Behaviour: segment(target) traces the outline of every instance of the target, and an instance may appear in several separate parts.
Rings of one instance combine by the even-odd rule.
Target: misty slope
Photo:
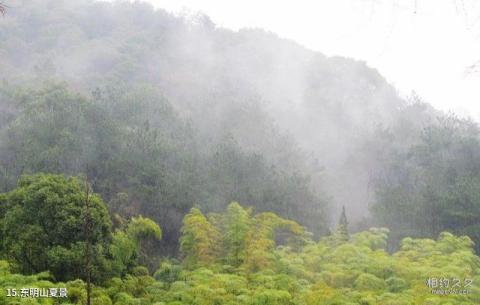
[[[345,205],[352,220],[366,215],[373,195],[371,179],[383,166],[378,153],[397,145],[401,149],[416,141],[423,127],[434,121],[435,111],[426,104],[402,100],[381,75],[361,62],[339,57],[330,58],[261,30],[243,30],[236,32],[218,28],[205,16],[176,17],[143,3],[132,4],[121,2],[113,4],[83,0],[73,2],[51,1],[24,1],[0,21],[0,67],[2,79],[10,84],[38,84],[47,79],[65,81],[74,89],[88,96],[95,89],[117,84],[127,87],[139,83],[152,85],[160,91],[182,118],[186,120],[198,134],[198,142],[205,154],[212,153],[212,148],[231,136],[246,153],[260,154],[272,165],[293,175],[299,174],[310,177],[316,193],[329,194],[336,208]],[[398,131],[395,142],[387,147],[376,136],[386,128]]]

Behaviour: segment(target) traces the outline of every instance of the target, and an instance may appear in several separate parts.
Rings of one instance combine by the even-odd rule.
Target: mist
[[[369,186],[369,157],[365,145],[374,135],[376,128],[390,128],[395,126],[402,114],[410,105],[399,97],[394,88],[376,71],[368,67],[365,63],[338,57],[329,58],[317,52],[310,51],[292,41],[281,39],[274,34],[255,29],[235,32],[216,27],[205,15],[177,17],[143,3],[130,4],[126,3],[79,2],[75,5],[50,1],[35,9],[55,12],[42,17],[48,19],[36,20],[31,9],[24,3],[22,11],[13,10],[3,21],[2,32],[15,38],[15,52],[8,51],[9,45],[3,45],[7,55],[2,57],[4,80],[14,84],[33,77],[64,80],[74,88],[86,93],[108,82],[121,82],[128,85],[139,82],[156,86],[183,118],[191,120],[208,145],[231,132],[233,137],[243,149],[266,156],[272,164],[311,177],[311,186],[315,191],[328,193],[333,210],[332,219],[336,219],[340,207],[345,205],[353,221],[368,216],[368,205],[373,193]],[[278,149],[280,144],[273,134],[279,134],[278,138],[288,137],[293,144],[280,149],[290,149],[302,167],[293,168]],[[81,8],[90,14],[79,14],[72,19],[66,14],[54,13]],[[14,28],[15,22],[23,24],[22,28]],[[423,114],[433,117],[433,109]],[[33,47],[34,56],[26,56]],[[240,117],[243,110],[248,117]]]
[[[261,29],[242,29],[234,31],[217,26],[204,14],[174,15],[143,2],[47,1],[22,1],[21,5],[12,7],[0,21],[2,86],[1,105],[2,189],[7,192],[21,174],[37,171],[65,172],[72,175],[86,172],[99,182],[97,189],[111,203],[111,208],[120,213],[144,213],[154,206],[176,206],[155,220],[177,222],[171,232],[171,242],[177,238],[180,219],[190,206],[199,204],[212,211],[225,207],[231,200],[243,201],[261,211],[269,208],[307,224],[322,223],[309,229],[320,236],[334,226],[344,206],[352,227],[360,230],[375,224],[389,225],[372,213],[372,206],[377,205],[380,185],[398,177],[390,171],[393,156],[408,156],[413,148],[421,144],[424,131],[451,116],[435,109],[414,92],[405,98],[377,71],[362,61],[336,56],[330,57]],[[47,157],[50,145],[60,145],[63,135],[54,136],[31,151],[24,139],[29,135],[36,141],[42,141],[31,133],[39,128],[28,116],[31,111],[38,111],[28,92],[49,103],[50,90],[60,90],[61,94],[79,94],[92,107],[119,138],[127,134],[127,140],[114,140],[88,127],[61,125],[78,139],[78,150],[68,153],[54,151],[54,157]],[[138,145],[138,131],[149,135],[152,127],[162,138],[162,149],[148,152],[159,165],[159,173],[152,174],[151,195],[145,197],[140,176],[132,181],[127,175],[137,175],[127,171],[113,183],[108,168],[116,157],[109,149],[127,150]],[[129,212],[113,206],[118,194],[129,193],[131,197],[124,204]],[[158,190],[184,187],[184,183],[190,184],[184,194]],[[255,189],[263,183],[269,186],[274,195],[265,195],[266,189]],[[50,158],[64,159],[62,164],[49,163]],[[12,163],[21,153],[29,157]],[[83,120],[91,121],[87,111]],[[231,158],[219,157],[220,151]],[[19,123],[30,123],[30,129]],[[111,148],[100,147],[109,142]],[[166,170],[172,177],[164,178]],[[265,172],[255,173],[260,167]]]
[[[479,304],[477,283],[480,278],[480,125],[465,115],[441,111],[416,91],[406,94],[366,61],[342,56],[330,56],[262,28],[229,29],[218,25],[205,13],[175,14],[142,1],[102,1],[14,0],[0,2],[0,288],[0,304],[153,305],[320,305],[346,304],[371,305]]]

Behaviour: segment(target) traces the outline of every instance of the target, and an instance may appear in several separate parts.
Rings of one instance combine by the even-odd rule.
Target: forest
[[[435,109],[415,93],[403,97],[382,75],[364,62],[342,57],[329,57],[261,29],[228,30],[215,25],[206,14],[174,15],[143,2],[28,0],[19,5],[5,5],[0,27],[0,304],[191,305],[480,305],[480,127],[477,122]]]

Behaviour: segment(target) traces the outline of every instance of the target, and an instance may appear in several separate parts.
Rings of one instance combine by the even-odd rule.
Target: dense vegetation
[[[472,304],[480,301],[478,288],[468,283],[480,280],[480,258],[474,254],[469,237],[456,237],[449,233],[441,233],[438,240],[405,238],[402,242],[400,250],[393,254],[385,252],[389,230],[376,228],[350,236],[342,225],[331,235],[315,243],[301,225],[268,212],[255,214],[236,203],[231,203],[224,212],[205,215],[195,206],[183,219],[181,243],[182,261],[163,259],[152,277],[146,268],[138,266],[139,238],[160,238],[160,229],[152,222],[143,218],[134,218],[129,224],[117,229],[106,245],[104,253],[97,252],[96,257],[108,266],[97,279],[92,295],[92,304],[142,305],[155,304],[175,305],[188,304],[316,305],[351,304],[373,305],[448,304],[452,305]],[[79,279],[63,282],[51,282],[66,275],[62,272],[55,274],[47,271],[30,276],[11,273],[21,266],[21,262],[12,265],[2,260],[0,286],[4,288],[0,298],[1,304],[85,304],[86,294],[84,283]],[[27,188],[28,197],[19,197],[29,203],[31,197],[47,201],[53,197],[57,207],[64,207],[63,211],[68,211],[68,203],[55,201],[70,196],[81,195],[78,180],[49,175],[24,177],[17,189],[7,195],[9,202]],[[67,287],[68,298],[47,298],[39,299],[6,296],[7,289],[16,289],[19,293],[22,287],[37,288]],[[461,281],[459,291],[468,290],[466,294],[440,295],[431,292],[436,287],[428,287],[426,281],[431,278]],[[61,252],[54,251],[51,259],[62,258]],[[64,227],[60,221],[53,226],[53,230]],[[67,249],[76,249],[77,245],[70,243]],[[59,246],[51,244],[47,253]],[[103,225],[108,227],[109,221],[104,218]],[[74,275],[84,279],[84,273]],[[339,224],[346,224],[343,216]]]
[[[440,119],[437,125],[428,127],[422,132],[420,140],[406,150],[396,152],[384,157],[388,158],[388,163],[383,168],[382,175],[377,175],[377,200],[372,210],[378,222],[389,227],[397,237],[402,236],[434,236],[445,230],[459,234],[466,234],[476,241],[476,250],[480,251],[480,225],[479,221],[480,209],[479,193],[480,187],[480,130],[476,123],[451,117]]]
[[[175,16],[140,2],[119,2],[32,0],[10,8],[0,20],[0,264],[0,304],[85,304],[87,279],[94,283],[92,304],[151,304],[354,305],[469,305],[479,303],[478,290],[480,239],[480,130],[477,123],[436,111],[414,94],[404,99],[376,72],[360,62],[338,57],[329,58],[259,29],[234,32],[216,27],[205,15]],[[425,283],[428,278],[473,279],[469,295],[436,296]],[[5,296],[6,289],[68,287],[69,299],[30,300]]]
[[[277,168],[262,155],[243,151],[233,137],[226,136],[216,143],[207,145],[188,122],[178,117],[168,102],[155,89],[148,87],[97,90],[91,99],[69,91],[64,85],[54,84],[38,90],[20,90],[7,87],[1,90],[4,102],[11,106],[12,117],[8,119],[0,137],[0,181],[4,190],[12,189],[21,174],[38,172],[61,173],[72,175],[83,173],[92,181],[94,190],[106,200],[112,212],[128,218],[140,214],[146,215],[164,225],[163,253],[175,253],[182,218],[192,205],[198,203],[210,211],[219,210],[232,200],[241,200],[254,206],[260,211],[270,210],[292,218],[305,220],[311,230],[321,234],[326,227],[326,200],[310,187],[307,176]]]

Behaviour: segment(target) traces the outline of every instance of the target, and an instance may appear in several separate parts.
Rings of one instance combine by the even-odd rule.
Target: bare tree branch
[[[7,6],[1,2],[0,3],[0,13],[1,15],[5,15]]]

